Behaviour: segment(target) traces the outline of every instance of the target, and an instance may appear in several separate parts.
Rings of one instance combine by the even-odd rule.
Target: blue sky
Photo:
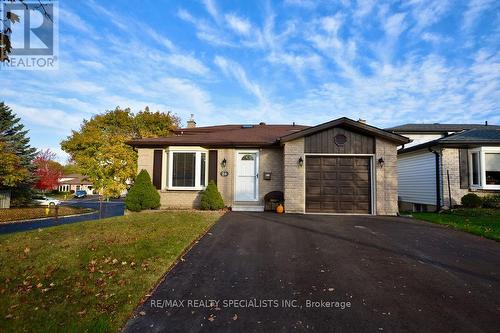
[[[79,126],[82,120],[117,106],[139,111],[147,105],[153,110],[172,111],[186,121],[192,112],[199,126],[226,123],[250,123],[255,122],[316,124],[342,116],[365,119],[371,124],[382,127],[411,122],[481,122],[500,123],[500,2],[493,0],[452,1],[440,0],[376,1],[312,1],[307,0],[251,1],[200,0],[190,1],[60,1],[59,23],[60,65],[58,71],[18,71],[0,72],[1,93],[0,98],[13,108],[30,130],[33,146],[55,150],[64,159],[58,143]]]

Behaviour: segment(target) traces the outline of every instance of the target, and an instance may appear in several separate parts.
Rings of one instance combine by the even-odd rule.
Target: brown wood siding
[[[370,161],[370,157],[306,156],[306,212],[323,213],[354,213],[369,214],[371,211],[371,194]]]
[[[305,137],[305,153],[319,153],[342,154],[373,154],[375,151],[375,142],[374,137],[364,135],[339,127],[328,129],[318,133]],[[340,134],[345,135],[348,140],[342,145],[337,145],[334,140],[335,136]]]
[[[208,160],[209,165],[209,169],[208,174],[209,182],[212,181],[216,184],[217,184],[218,166],[218,151],[216,150],[210,150],[209,153],[209,162]]]
[[[468,150],[466,149],[460,149],[459,152],[459,163],[460,187],[461,189],[465,189],[469,188],[468,165]]]
[[[163,151],[161,150],[154,150],[153,166],[153,170],[152,181],[156,189],[161,189],[162,169],[162,163]]]

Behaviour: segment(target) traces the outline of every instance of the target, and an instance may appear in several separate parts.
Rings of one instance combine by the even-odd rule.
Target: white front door
[[[254,201],[258,200],[258,152],[245,152],[241,151],[236,153],[236,170],[235,201]]]

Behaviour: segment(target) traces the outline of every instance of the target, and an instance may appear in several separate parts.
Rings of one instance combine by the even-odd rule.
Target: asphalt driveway
[[[126,332],[251,331],[255,332],[298,331],[337,332],[497,332],[500,326],[500,243],[435,225],[406,218],[353,216],[330,216],[232,212],[227,214],[188,253],[137,311],[125,328]]]

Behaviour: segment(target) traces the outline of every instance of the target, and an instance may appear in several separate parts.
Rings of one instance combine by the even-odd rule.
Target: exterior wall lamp
[[[382,157],[378,159],[378,163],[381,168],[384,166],[385,162],[383,158]]]
[[[221,163],[222,168],[225,168],[227,163],[226,159],[224,158]]]
[[[303,166],[304,162],[303,158],[301,156],[298,161],[298,166],[301,167]]]

